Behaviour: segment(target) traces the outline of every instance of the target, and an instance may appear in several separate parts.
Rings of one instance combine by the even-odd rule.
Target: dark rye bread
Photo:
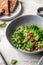
[[[9,10],[11,14],[15,9],[17,5],[18,1],[19,0],[9,0]]]
[[[8,4],[8,0],[0,0],[0,14],[5,14],[7,17],[9,15]]]
[[[6,16],[10,15],[13,11],[14,12],[15,9],[17,5],[18,1],[19,0],[0,0],[0,15],[4,14]]]

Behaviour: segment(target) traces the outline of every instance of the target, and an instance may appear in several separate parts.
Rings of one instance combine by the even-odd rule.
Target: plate
[[[0,20],[10,20],[16,17],[21,11],[21,9],[22,7],[20,2],[18,2],[18,5],[15,11],[13,13],[12,12],[10,16],[4,16],[6,15],[0,16]]]

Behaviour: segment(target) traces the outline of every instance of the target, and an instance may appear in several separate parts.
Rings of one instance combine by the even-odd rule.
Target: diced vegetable
[[[41,48],[43,45],[43,41],[41,41],[38,43],[38,47]]]
[[[11,59],[11,64],[14,65],[17,63],[17,60],[13,59],[12,61]]]
[[[0,24],[0,28],[2,28],[6,27],[7,23],[6,25],[6,22],[2,22],[4,23]]]
[[[17,48],[19,48],[23,50],[29,51],[33,51],[33,50],[37,49],[37,47],[39,48],[43,46],[43,30],[38,27],[39,26],[33,25],[29,25],[31,26],[22,26],[16,29],[12,34],[12,38],[11,38],[13,46]],[[39,46],[37,46],[37,45],[38,45]]]
[[[33,50],[33,46],[34,46],[32,42],[28,42],[28,48],[31,50]]]

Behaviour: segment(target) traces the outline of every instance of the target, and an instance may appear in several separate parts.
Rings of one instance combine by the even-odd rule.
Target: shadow
[[[39,53],[35,54],[23,53],[25,52],[17,51],[20,53],[24,56],[24,55],[28,58],[30,58],[38,60],[43,56],[43,51]]]

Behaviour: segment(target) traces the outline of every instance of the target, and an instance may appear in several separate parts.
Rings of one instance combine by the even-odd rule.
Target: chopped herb
[[[13,65],[15,65],[17,62],[17,60],[13,59],[12,58],[11,63]]]
[[[0,24],[0,28],[2,28],[6,27],[7,23],[6,25],[6,22],[2,22],[4,23]]]

